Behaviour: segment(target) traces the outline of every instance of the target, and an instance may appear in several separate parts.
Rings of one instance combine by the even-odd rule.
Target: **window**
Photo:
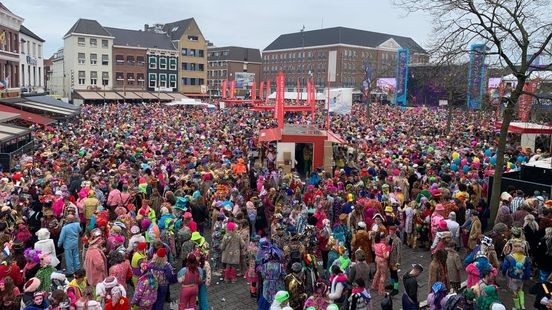
[[[198,71],[204,71],[204,64],[198,64]]]
[[[91,65],[96,65],[97,63],[97,54],[90,54],[90,61]]]
[[[102,65],[109,65],[109,55],[106,54],[102,54]]]
[[[215,52],[214,55],[215,57],[219,57],[220,53],[219,55],[219,52]]]
[[[181,63],[181,69],[184,70],[190,70],[188,69],[189,67],[189,63]]]
[[[116,72],[115,75],[117,81],[121,81],[124,80],[124,73],[122,72]]]
[[[83,37],[78,37],[78,46],[85,46],[85,38]]]
[[[154,56],[149,56],[148,59],[149,69],[157,69],[157,58]]]
[[[198,58],[199,57],[203,58],[204,56],[204,50],[197,50],[198,54]]]
[[[222,54],[224,56],[228,56],[228,51],[223,51]]]
[[[134,56],[127,56],[127,64],[130,66],[134,66],[135,62],[135,60]]]
[[[169,61],[169,70],[177,70],[177,59],[175,58],[170,58]]]
[[[159,84],[160,88],[166,88],[167,86],[167,78],[166,74],[159,74],[159,79],[160,83]]]
[[[189,41],[198,41],[198,37],[196,36],[189,35],[188,38]]]
[[[139,66],[143,67],[145,63],[144,57],[142,56],[137,56],[136,60],[137,64],[137,66]]]
[[[107,48],[109,47],[108,40],[102,40],[102,48]]]
[[[189,56],[195,57],[196,55],[196,50],[194,49],[189,49]]]
[[[90,84],[93,85],[97,85],[97,71],[91,71],[90,74]]]
[[[85,77],[86,79],[85,71],[78,71],[78,84],[80,85],[84,85],[85,83]]]
[[[116,65],[124,65],[124,55],[117,55],[115,56],[116,58]]]
[[[85,53],[78,53],[78,64],[85,64],[86,61],[85,57]]]
[[[155,88],[157,84],[156,83],[157,78],[156,74],[152,73],[149,73],[148,78],[149,87],[151,88]]]
[[[134,73],[127,73],[127,84],[130,85],[134,85],[135,80],[134,75]]]
[[[107,85],[109,84],[109,72],[104,72],[106,71],[102,72],[102,85],[106,86]]]
[[[175,74],[170,74],[169,77],[169,87],[171,88],[175,88],[177,87],[176,82],[177,84],[177,75]]]
[[[183,56],[187,56],[188,54],[188,49],[186,48],[182,48],[181,53]]]
[[[93,38],[90,38],[90,46],[95,48],[96,46],[97,48],[97,39]]]
[[[204,85],[204,79],[203,78],[199,78],[198,85]]]
[[[194,71],[196,71],[196,64],[194,63],[190,63],[190,65],[189,70]]]
[[[42,56],[42,45],[39,44],[38,47],[38,58],[41,58]]]
[[[138,73],[137,76],[138,85],[143,86],[145,81],[144,74],[142,73]]]
[[[25,54],[25,48],[24,50],[25,44],[25,42],[21,41],[20,44],[20,48],[21,54]],[[4,48],[1,46],[0,44],[0,48]]]
[[[165,57],[160,57],[159,60],[159,69],[162,70],[166,70],[167,68],[167,58]]]

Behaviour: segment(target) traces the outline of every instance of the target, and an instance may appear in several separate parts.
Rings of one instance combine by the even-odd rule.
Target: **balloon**
[[[473,160],[473,162],[477,163],[480,162],[480,158],[478,157],[474,157]]]
[[[463,166],[467,165],[468,161],[466,159],[462,159],[461,161],[461,165]]]
[[[428,152],[431,153],[435,150],[434,149],[431,145],[428,149]]]
[[[468,165],[464,165],[463,167],[463,171],[466,173],[469,172],[470,168]]]
[[[450,169],[451,167],[451,170],[456,172],[457,170],[458,172],[458,166],[455,164],[451,164]]]
[[[516,167],[517,166],[513,163],[509,162],[508,165],[509,168],[511,169],[515,169]]]
[[[474,169],[478,169],[480,168],[480,164],[482,164],[478,161],[479,162],[474,162],[472,163],[472,167],[476,168]]]
[[[458,152],[453,152],[452,155],[453,160],[454,159],[459,158],[459,156],[460,156]]]
[[[491,157],[492,155],[492,153],[490,149],[486,149],[484,153],[486,157]]]
[[[524,162],[525,160],[524,156],[520,155],[517,157],[517,162],[520,163]]]
[[[460,158],[456,158],[454,161],[454,162],[456,165],[460,165],[461,163],[461,159]]]
[[[496,165],[496,161],[497,161],[496,157],[491,157],[490,160],[490,162],[492,165]]]

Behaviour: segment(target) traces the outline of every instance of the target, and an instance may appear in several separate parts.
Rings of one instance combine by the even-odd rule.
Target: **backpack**
[[[467,305],[465,297],[461,294],[457,294],[449,297],[445,306],[443,310],[445,310],[466,309]]]
[[[148,278],[144,281],[140,281],[137,286],[136,291],[141,291],[141,299],[139,300],[137,305],[142,308],[147,308],[152,306],[155,302],[157,298],[157,293],[158,285],[155,279],[150,280],[148,275]]]

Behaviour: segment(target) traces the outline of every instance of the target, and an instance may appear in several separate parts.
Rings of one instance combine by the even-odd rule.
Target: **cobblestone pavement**
[[[235,283],[226,283],[213,276],[211,285],[208,289],[209,303],[212,310],[235,310],[256,309],[256,303],[254,299],[250,297],[248,285],[245,279],[241,278]],[[429,251],[418,249],[413,250],[409,248],[403,247],[402,268],[398,274],[401,280],[400,293],[393,298],[393,309],[401,309],[401,297],[403,292],[402,281],[402,276],[409,271],[410,264],[419,263],[425,267],[429,266],[431,260]],[[506,279],[499,275],[497,281],[500,286],[499,296],[506,306],[507,309],[512,309],[512,296],[507,287],[507,283]],[[419,300],[425,300],[429,291],[428,274],[427,269],[419,276],[418,281],[420,286],[419,291]],[[528,281],[525,286],[526,298],[526,309],[533,309],[534,296],[527,293],[534,282]],[[380,304],[382,297],[375,292],[371,292],[373,297],[373,309],[380,309]],[[174,285],[171,289],[171,295],[174,300],[178,298],[178,285]],[[462,273],[462,279],[466,278],[465,273]]]

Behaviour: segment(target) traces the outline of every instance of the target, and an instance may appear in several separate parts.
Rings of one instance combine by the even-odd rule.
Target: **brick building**
[[[359,89],[364,78],[364,64],[369,64],[373,71],[373,78],[386,77],[394,77],[396,68],[396,57],[398,48],[410,48],[410,63],[427,63],[430,55],[412,39],[408,37],[373,32],[342,27],[329,28],[286,34],[281,35],[263,50],[262,71],[264,80],[275,80],[278,71],[283,71],[286,75],[286,87],[294,88],[298,79],[305,85],[308,77],[312,76],[318,89],[327,85],[328,56],[330,51],[337,51],[336,72],[336,82],[332,83],[331,87],[350,87]]]
[[[250,92],[252,80],[257,81],[257,88],[261,79],[262,61],[260,51],[257,49],[232,46],[226,47],[209,47],[208,52],[208,66],[207,70],[208,84],[208,90],[210,95],[216,97],[221,95],[221,87],[223,79],[231,81],[236,80],[236,96],[244,96]]]
[[[24,19],[13,13],[0,2],[0,83],[1,83],[0,87],[3,91],[0,93],[0,97],[11,97],[20,95],[19,84],[19,77],[20,71],[19,64],[20,60],[19,51],[19,31]]]
[[[168,35],[160,33],[105,27],[115,37],[113,47],[114,62],[113,65],[113,71],[115,79],[114,84],[114,90],[171,91],[177,91],[178,60],[177,60],[178,54]]]

